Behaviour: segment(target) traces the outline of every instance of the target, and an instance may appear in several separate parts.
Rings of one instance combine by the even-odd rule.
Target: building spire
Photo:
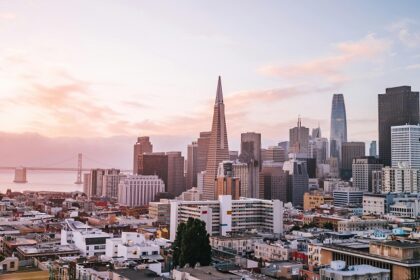
[[[215,103],[216,105],[222,103],[223,103],[223,94],[221,82],[221,76],[220,77],[219,75],[218,80],[217,90]]]

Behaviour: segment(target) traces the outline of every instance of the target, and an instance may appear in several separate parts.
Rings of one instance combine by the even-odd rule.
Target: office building
[[[206,171],[207,163],[207,158],[209,149],[209,145],[210,141],[211,131],[209,132],[200,132],[199,138],[197,140],[197,174],[201,173],[202,171]]]
[[[309,142],[309,158],[313,158],[316,159],[316,166],[326,163],[328,154],[328,139],[326,138],[312,138]]]
[[[304,205],[303,207],[304,211],[308,211],[313,210],[321,206],[326,204],[329,205],[333,205],[333,199],[331,195],[328,195],[321,192],[306,192],[304,195]]]
[[[208,150],[206,172],[204,178],[204,184],[203,195],[204,199],[215,199],[215,186],[214,184],[216,177],[219,163],[225,160],[229,160],[229,153],[227,131],[226,126],[225,111],[223,99],[223,95],[221,81],[221,77],[219,76],[215,102],[214,106],[214,110],[211,134],[209,144]]]
[[[420,216],[420,194],[416,193],[418,194],[405,194],[394,198],[392,204],[390,205],[390,209],[389,213],[394,216],[401,217],[410,218],[414,218],[414,219]]]
[[[415,125],[391,126],[391,166],[395,168],[402,164],[410,168],[420,169],[420,125]]]
[[[266,149],[262,149],[261,152],[262,160],[264,165],[264,161],[283,162],[287,160],[287,149],[286,151],[283,147],[277,146],[271,146]]]
[[[240,179],[234,176],[233,167],[233,161],[223,161],[219,164],[217,176],[215,183],[215,187],[216,197],[219,197],[219,195],[231,195],[233,199],[237,200],[241,196],[240,189]]]
[[[157,175],[161,179],[162,179],[165,185],[166,189],[165,191],[168,192],[168,155],[162,152],[155,152],[157,153],[143,154],[139,155],[138,160],[139,158],[138,165],[138,170],[137,175]]]
[[[152,153],[153,151],[153,146],[150,141],[149,137],[145,136],[146,137],[139,137],[138,136],[137,141],[134,145],[134,151],[133,156],[134,154],[133,163],[133,173],[136,174],[137,174],[138,170],[138,157],[144,153]]]
[[[383,189],[383,171],[381,170],[373,170],[372,173],[372,192],[375,193],[381,193]]]
[[[239,179],[240,183],[240,195],[244,197],[251,197],[252,192],[251,192],[249,183],[250,177],[249,166],[247,163],[237,162],[233,162],[232,166],[233,172],[233,176]]]
[[[158,202],[150,202],[149,205],[149,214],[150,218],[154,220],[158,225],[169,225],[170,223],[170,205],[169,200],[165,199],[162,199]]]
[[[122,179],[126,177],[126,175],[119,172],[121,171],[117,169],[107,169],[109,170],[105,170],[102,181],[103,187],[103,191],[102,189],[103,196],[110,198],[117,199],[118,197],[118,187],[119,183]]]
[[[266,162],[263,166],[262,170],[260,174],[260,191],[261,193],[260,198],[265,199],[276,199],[286,202],[287,198],[288,174],[283,170],[283,164],[279,162]]]
[[[339,165],[341,161],[342,144],[347,142],[347,129],[346,110],[345,105],[344,98],[343,94],[334,94],[332,101],[331,117],[330,138],[330,156],[338,159]]]
[[[377,157],[377,143],[376,141],[372,141],[370,144],[369,151],[369,156],[376,157]]]
[[[385,214],[389,213],[390,207],[390,206],[393,202],[394,197],[398,196],[394,193],[373,194],[371,193],[365,193],[363,196],[363,215],[370,215],[381,216]]]
[[[299,116],[298,120],[297,127],[291,128],[289,131],[289,153],[300,154],[304,154],[307,158],[309,155],[309,128],[303,127],[301,124],[301,120]]]
[[[288,178],[287,197],[287,202],[291,202],[295,206],[299,206],[303,207],[303,199],[304,193],[308,191],[308,183],[309,179],[306,166],[306,162],[298,160],[292,158],[287,161],[283,163],[283,169],[287,174]]]
[[[419,123],[419,92],[412,92],[410,86],[399,86],[401,87],[387,88],[385,94],[378,94],[378,110],[379,156],[382,160],[385,166],[391,166],[391,127],[409,124],[415,125]]]
[[[186,190],[185,184],[184,167],[184,158],[180,152],[167,152],[166,154],[168,162],[168,166],[167,168],[168,174],[168,178],[166,191],[171,194],[175,196],[179,195]]]
[[[363,199],[364,191],[357,189],[349,187],[345,187],[343,188],[338,188],[333,191],[333,194],[334,206],[339,207],[361,207]]]
[[[363,156],[365,157],[354,158],[353,161],[352,167],[353,183],[353,187],[358,188],[356,189],[372,192],[374,189],[372,183],[373,170],[374,171],[382,170],[383,165],[380,160],[374,157],[369,156],[369,157]]]
[[[165,192],[165,187],[164,183],[162,179],[155,175],[130,175],[125,178],[120,182],[119,187],[118,203],[123,206],[132,207],[148,205],[150,201],[151,202],[155,200],[157,193]]]
[[[73,219],[65,219],[65,223],[61,230],[61,245],[74,245],[80,250],[80,254],[85,257],[100,256],[105,254],[106,246],[106,240],[112,237],[112,235],[104,232],[97,228],[95,228],[78,221],[74,221]]]
[[[323,244],[321,248],[321,260],[320,265],[328,265],[331,261],[340,260],[345,261],[348,266],[359,265],[369,265],[392,271],[388,280],[413,279],[419,279],[420,275],[420,260],[418,256],[420,253],[420,244],[404,241],[395,240],[375,241],[370,241],[370,243],[362,242],[355,240],[351,240],[348,242],[341,242],[327,244]],[[361,278],[365,280],[370,278]]]
[[[240,161],[248,165],[248,187],[247,192],[243,194],[247,197],[259,198],[259,173],[262,167],[261,144],[261,134],[253,132],[241,133],[241,152],[239,157]]]
[[[189,189],[193,187],[197,187],[197,176],[198,170],[197,172],[198,163],[197,165],[198,157],[198,145],[196,141],[187,146],[187,162],[186,183],[186,188]]]
[[[396,168],[388,167],[383,168],[382,173],[382,192],[394,192],[399,193],[403,192],[416,193],[420,192],[420,169],[412,169],[402,166]]]
[[[237,151],[229,151],[229,160],[234,161],[240,160],[239,159],[239,152]]]
[[[342,159],[341,164],[340,175],[342,179],[348,180],[353,177],[352,176],[352,169],[353,159],[365,156],[365,143],[363,142],[344,142],[346,143],[342,143]]]
[[[230,234],[241,233],[247,230],[256,230],[263,232],[279,235],[283,233],[283,203],[278,200],[266,200],[251,198],[242,198],[234,201],[230,195],[218,196],[218,200],[211,200],[187,202],[188,201],[171,201],[171,211],[170,240],[174,242],[176,235],[176,229],[181,222],[187,222],[188,218],[194,218],[202,220],[206,223],[206,229],[210,236],[218,235],[222,236],[226,236]]]

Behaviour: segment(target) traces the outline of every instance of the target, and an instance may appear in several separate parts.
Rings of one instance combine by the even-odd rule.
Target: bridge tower
[[[78,158],[77,175],[77,179],[75,183],[76,184],[80,184],[84,183],[82,181],[82,153],[80,153],[78,154]]]

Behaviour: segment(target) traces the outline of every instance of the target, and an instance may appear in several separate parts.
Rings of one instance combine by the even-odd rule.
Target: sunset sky
[[[288,129],[295,124],[300,113],[303,125],[311,128],[320,123],[324,136],[329,137],[329,122],[332,93],[344,93],[347,110],[349,140],[371,141],[377,139],[377,93],[383,93],[386,87],[409,85],[416,91],[420,90],[420,7],[417,1],[103,1],[63,1],[0,1],[0,130],[6,134],[35,133],[48,137],[76,137],[99,138],[117,136],[149,135],[163,138],[169,136],[188,140],[162,144],[161,149],[181,150],[202,131],[209,130],[218,74],[222,76],[225,99],[229,140],[235,149],[241,132],[250,131],[262,132],[264,146],[288,139]]]

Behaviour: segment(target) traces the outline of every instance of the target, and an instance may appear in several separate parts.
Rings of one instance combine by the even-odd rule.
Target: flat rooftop
[[[360,276],[365,275],[369,273],[371,274],[382,273],[390,273],[390,270],[376,267],[368,265],[353,265],[355,266],[350,266],[343,270],[337,270],[330,268],[321,269],[323,270],[330,273],[334,273],[335,275],[350,276],[356,276],[356,275]]]

